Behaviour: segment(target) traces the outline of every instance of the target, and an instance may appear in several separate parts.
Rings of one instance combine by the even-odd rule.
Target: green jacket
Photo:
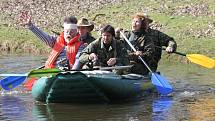
[[[162,50],[163,49],[158,48],[163,46],[167,47],[168,47],[168,46],[173,48],[174,51],[176,51],[177,47],[177,45],[173,38],[157,30],[149,28],[146,33],[149,37],[153,40],[156,47],[155,48],[155,58],[158,63],[161,58]]]
[[[161,59],[162,51],[162,46],[168,47],[168,46],[173,48],[173,51],[176,51],[177,45],[173,38],[157,30],[149,28],[146,33],[147,36],[153,40],[155,47],[154,60],[155,60],[153,64],[152,62],[152,70],[155,71],[157,70],[159,60]]]
[[[151,68],[153,63],[155,63],[154,55],[155,51],[155,47],[154,43],[150,37],[144,32],[136,32],[128,31],[130,32],[125,32],[125,36],[126,36],[137,51],[141,51],[144,53],[141,56],[143,60],[147,63],[147,65]],[[130,59],[132,64],[134,64],[135,65],[131,68],[130,72],[133,73],[145,75],[148,74],[149,71],[140,59],[137,58],[139,57],[135,55],[133,51],[132,51],[130,46],[125,42],[124,42],[129,54],[129,59]]]
[[[93,53],[97,54],[98,60],[98,66],[108,66],[107,63],[107,61],[111,58],[117,58],[116,66],[117,65],[128,65],[129,63],[128,55],[125,48],[124,48],[122,43],[119,41],[113,40],[112,43],[108,49],[107,50],[103,42],[101,37],[99,38],[88,45],[82,52],[80,58],[79,58],[81,63],[84,64],[88,62],[90,60],[88,59],[90,54]]]

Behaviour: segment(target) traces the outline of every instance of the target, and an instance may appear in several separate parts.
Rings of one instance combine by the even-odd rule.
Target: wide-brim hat
[[[138,17],[139,18],[140,18],[145,21],[145,20],[149,22],[150,23],[152,23],[154,21],[151,19],[150,18],[146,13],[137,13],[135,14],[134,14],[132,18]]]
[[[91,32],[94,28],[94,24],[93,23],[88,21],[88,19],[84,18],[80,18],[82,19],[78,20],[77,25],[77,27],[89,27],[89,28]]]

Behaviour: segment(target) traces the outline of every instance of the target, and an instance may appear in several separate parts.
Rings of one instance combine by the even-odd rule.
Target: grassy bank
[[[177,0],[161,1],[136,0],[134,1],[130,1],[108,5],[108,4],[103,7],[99,9],[94,10],[92,9],[86,12],[81,13],[78,17],[84,16],[95,22],[98,27],[100,24],[109,23],[117,27],[121,27],[126,29],[130,28],[132,14],[142,11],[146,11],[154,21],[152,27],[160,30],[175,38],[175,39],[178,44],[178,52],[195,53],[199,53],[215,58],[215,4],[213,0],[209,0],[206,2],[203,0],[189,0],[175,1]],[[37,39],[32,33],[25,29],[18,27],[18,28],[13,26],[11,27],[8,26],[8,21],[1,19],[0,28],[0,47],[2,51],[7,51],[17,53],[27,52],[42,53],[46,53],[49,51],[46,46]],[[61,31],[61,27],[52,27],[49,26],[41,28],[49,32],[52,30]],[[96,32],[94,32],[95,37],[96,36]]]

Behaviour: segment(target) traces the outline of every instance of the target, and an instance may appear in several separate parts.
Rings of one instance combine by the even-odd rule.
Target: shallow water
[[[187,64],[175,63],[164,61],[166,62],[161,62],[159,69],[162,74],[167,78],[174,87],[174,92],[171,97],[166,97],[152,96],[145,98],[140,101],[135,102],[111,104],[48,104],[48,105],[36,102],[32,99],[31,93],[22,86],[17,87],[11,91],[7,91],[1,90],[0,103],[0,120],[8,121],[12,120],[25,121],[45,121],[49,120],[60,121],[67,121],[76,120],[80,121],[91,120],[102,121],[111,120],[136,121],[180,121],[187,121],[185,120],[194,121],[215,121],[215,69],[211,70],[203,68],[193,64]],[[45,61],[43,56],[30,56],[10,55],[5,56],[0,56],[0,73],[26,73],[30,70],[38,67],[42,65],[41,60]]]

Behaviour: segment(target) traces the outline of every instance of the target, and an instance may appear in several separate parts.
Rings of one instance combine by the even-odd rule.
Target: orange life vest
[[[73,38],[71,39],[69,43],[66,43],[65,38],[64,40],[64,35],[63,31],[57,39],[53,48],[52,47],[52,51],[48,59],[45,64],[45,68],[55,68],[55,66],[56,60],[59,54],[61,53],[65,46],[67,46],[66,51],[67,59],[69,59],[69,63],[72,67],[75,62],[75,58],[78,51],[78,49],[82,43],[80,40],[79,42],[80,34],[78,34]]]

